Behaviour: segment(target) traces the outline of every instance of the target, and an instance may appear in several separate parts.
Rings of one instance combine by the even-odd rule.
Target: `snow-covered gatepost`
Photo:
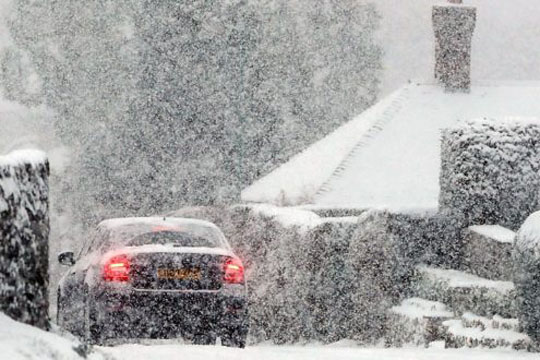
[[[486,224],[501,225],[515,230],[522,224],[526,217],[540,207],[539,191],[540,185],[540,120],[515,118],[491,119],[486,118],[465,122],[443,131],[441,160],[440,193],[440,203],[441,211],[460,221],[463,226]]]
[[[49,188],[48,184],[49,164],[45,154],[39,151],[28,151],[14,152],[6,156],[0,157],[0,310],[14,319],[23,322],[45,329],[49,328],[48,309],[48,247],[49,225]]]

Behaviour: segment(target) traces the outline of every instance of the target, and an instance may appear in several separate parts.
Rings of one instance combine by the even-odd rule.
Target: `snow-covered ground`
[[[396,348],[382,348],[378,347],[364,348],[347,341],[325,346],[320,345],[290,346],[261,345],[238,349],[219,346],[197,346],[171,341],[149,341],[142,344],[130,344],[107,347],[94,347],[86,359],[93,360],[122,360],[155,359],[166,360],[170,359],[209,360],[215,359],[224,360],[274,360],[278,359],[289,360],[325,360],[329,359],[344,360],[433,360],[496,360],[511,359],[517,360],[538,359],[538,354],[508,349],[443,349],[443,343],[428,349],[416,347]],[[53,332],[46,332],[28,325],[17,322],[0,313],[0,359],[19,360],[37,359],[44,360],[71,360],[82,359],[82,353],[75,350],[81,345],[77,340],[65,334],[61,336]]]
[[[5,360],[63,360],[74,360],[81,359],[81,355],[75,349],[81,345],[77,340],[50,332],[46,332],[35,327],[17,322],[0,312],[0,359]],[[91,360],[99,360],[108,358],[98,349],[87,358]]]
[[[99,349],[119,360],[158,359],[163,360],[174,359],[207,360],[253,360],[331,360],[433,360],[504,360],[511,359],[515,360],[538,359],[538,354],[508,350],[467,349],[417,348],[363,348],[345,345],[314,346],[257,346],[244,349],[236,349],[214,346],[197,346],[168,344],[148,346],[142,345],[126,345]]]

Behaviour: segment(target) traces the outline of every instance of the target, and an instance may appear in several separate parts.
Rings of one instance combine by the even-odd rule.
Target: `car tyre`
[[[233,328],[225,329],[221,337],[221,343],[223,346],[239,348],[245,348],[246,344],[248,330],[244,327]]]
[[[64,327],[64,322],[63,315],[64,309],[63,304],[63,300],[61,296],[61,292],[59,288],[57,291],[57,307],[56,322],[59,327],[62,328]]]
[[[215,345],[216,341],[216,336],[211,334],[199,334],[194,336],[193,340],[193,344],[198,345]]]
[[[86,302],[84,312],[84,342],[89,345],[103,345],[104,340],[102,330],[98,324],[97,315],[93,300],[91,295],[87,291]]]

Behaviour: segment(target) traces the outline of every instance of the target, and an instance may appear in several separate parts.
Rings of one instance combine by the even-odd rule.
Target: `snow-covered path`
[[[113,347],[99,348],[98,350],[110,355],[119,360],[128,360],[158,359],[162,360],[175,359],[204,360],[332,360],[478,360],[519,360],[538,359],[538,354],[508,350],[458,349],[438,349],[408,348],[396,349],[320,346],[263,346],[249,347],[243,350],[227,348],[218,346],[198,346],[166,344],[168,345],[125,345]]]

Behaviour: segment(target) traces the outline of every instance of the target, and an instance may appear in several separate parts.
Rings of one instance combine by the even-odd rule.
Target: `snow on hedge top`
[[[520,83],[497,86],[474,86],[469,94],[457,93],[445,93],[441,86],[412,84],[405,86],[293,158],[288,162],[242,191],[242,200],[249,202],[269,202],[277,204],[288,204],[310,203],[332,207],[373,208],[437,208],[439,192],[440,144],[441,129],[454,126],[460,121],[478,118],[506,118],[518,115],[530,121],[540,113],[540,84]]]
[[[8,155],[0,156],[0,170],[8,172],[12,176],[4,176],[0,178],[0,187],[6,199],[11,194],[19,194],[20,192],[19,184],[13,176],[14,172],[13,168],[27,164],[29,164],[34,167],[47,162],[47,157],[44,152],[36,150],[20,150],[9,153]],[[8,207],[6,200],[4,198],[0,198],[0,212],[5,211]]]
[[[291,227],[297,227],[302,231],[306,231],[319,225],[322,221],[318,215],[310,211],[295,208],[281,207],[265,204],[256,204],[248,206],[256,214],[271,218],[279,223],[286,228]]]
[[[482,278],[472,274],[456,270],[452,270],[422,266],[418,266],[417,269],[422,275],[435,282],[445,282],[449,288],[487,288],[502,293],[508,292],[514,289],[514,284],[509,281],[498,281]]]
[[[513,243],[515,236],[515,232],[499,225],[479,225],[477,226],[470,226],[469,230],[484,236],[502,243]]]
[[[536,257],[540,257],[540,211],[537,211],[528,217],[524,223],[519,230],[516,238],[516,242],[515,247],[522,252],[525,252],[525,250],[529,249],[534,251]]]
[[[24,164],[38,165],[47,162],[47,157],[45,153],[41,151],[37,150],[18,150],[10,153],[8,155],[0,156],[0,167],[7,166],[18,166]]]
[[[410,298],[404,300],[400,305],[392,307],[391,310],[394,313],[402,315],[412,319],[422,319],[425,317],[434,317],[449,318],[454,316],[454,313],[448,310],[446,306],[440,302],[431,301],[420,298]]]
[[[481,131],[484,131],[486,125],[492,125],[494,131],[498,128],[503,128],[520,126],[527,125],[540,125],[540,119],[537,117],[506,116],[502,117],[485,117],[470,119],[466,121],[462,121],[458,122],[450,128],[463,128]]]
[[[357,216],[331,217],[322,217],[311,211],[297,207],[281,207],[268,204],[250,204],[247,208],[251,209],[255,214],[269,218],[275,221],[286,228],[296,228],[302,232],[306,232],[320,225],[327,223],[353,224],[358,223],[359,219]]]

